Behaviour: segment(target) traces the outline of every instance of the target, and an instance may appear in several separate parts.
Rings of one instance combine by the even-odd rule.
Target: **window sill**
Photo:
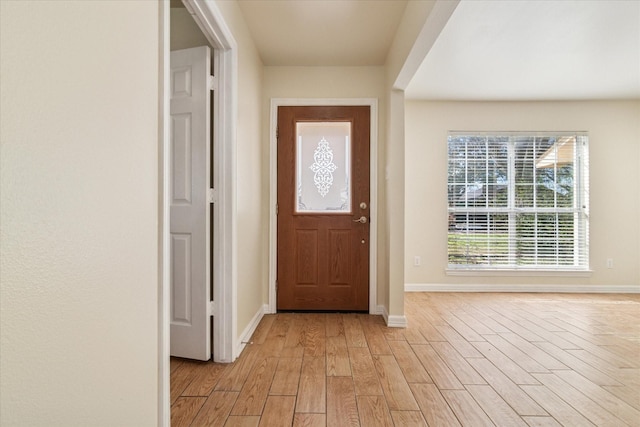
[[[593,270],[560,270],[526,269],[486,269],[454,268],[447,268],[445,271],[447,276],[465,276],[498,277],[591,277]]]

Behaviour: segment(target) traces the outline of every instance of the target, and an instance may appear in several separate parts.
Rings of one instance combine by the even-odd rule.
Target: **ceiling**
[[[360,66],[383,65],[406,6],[407,0],[237,0],[264,64],[268,66]]]
[[[450,100],[528,100],[617,99],[640,98],[640,1],[634,0],[504,0],[500,1],[462,0],[458,5],[422,62],[406,89],[407,98]],[[407,0],[237,0],[264,64],[268,66],[349,66],[383,65],[407,4]]]
[[[567,100],[640,98],[640,2],[636,0],[614,1],[570,0],[538,1],[464,1],[460,2],[406,89],[407,98],[459,100]]]

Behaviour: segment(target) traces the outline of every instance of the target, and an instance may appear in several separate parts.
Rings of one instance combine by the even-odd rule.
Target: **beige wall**
[[[401,23],[384,66],[376,67],[265,67],[264,76],[263,126],[264,151],[268,149],[269,134],[270,98],[355,98],[360,97],[379,98],[378,158],[378,248],[377,291],[378,305],[382,305],[389,316],[399,316],[400,323],[404,314],[404,112],[404,93],[400,90],[393,90],[394,83],[413,47],[414,43],[433,7],[435,1],[413,1],[408,3]],[[269,194],[269,169],[268,151],[263,157],[263,194]],[[263,222],[263,233],[268,236],[268,222]],[[268,217],[268,204],[264,204],[264,218]],[[262,265],[267,276],[268,262]]]
[[[263,150],[262,167],[263,193],[268,201],[270,172],[269,157],[269,149],[270,103],[272,98],[378,98],[378,178],[378,189],[384,185],[384,170],[385,162],[383,152],[380,148],[384,145],[385,125],[385,104],[384,82],[385,70],[382,66],[360,67],[280,67],[270,66],[264,68],[264,95],[262,103],[263,131]],[[386,260],[380,240],[384,238],[385,231],[382,223],[378,220],[377,229],[379,238],[378,251],[378,303],[385,305],[384,295],[386,291],[385,280]],[[265,220],[262,231],[267,238],[269,234],[268,211],[268,203],[263,206]],[[265,276],[268,277],[268,258],[263,266]],[[263,290],[265,301],[268,300],[268,283]],[[378,216],[383,215],[383,209],[379,203]],[[268,254],[268,245],[262,249]]]
[[[170,51],[202,46],[211,46],[187,9],[183,7],[172,7],[170,10]]]
[[[391,89],[413,46],[415,40],[431,11],[435,2],[431,1],[408,2],[403,19],[384,66],[362,67],[264,67],[263,131],[263,195],[269,194],[269,158],[268,154],[270,105],[271,98],[377,98],[379,102],[378,155],[378,196],[377,303],[383,307],[390,316],[404,316],[404,310],[404,183],[404,92]],[[263,233],[268,236],[268,220],[263,225]],[[264,275],[268,276],[268,260],[263,265]],[[264,218],[268,218],[268,204],[264,203]],[[264,289],[266,301],[268,284]],[[268,245],[263,249],[268,252]]]
[[[263,143],[261,131],[262,116],[261,103],[263,66],[238,5],[233,1],[220,1],[216,3],[223,14],[225,21],[237,43],[238,63],[237,88],[237,124],[236,147],[237,152],[236,173],[237,196],[236,200],[237,222],[237,246],[236,250],[237,270],[237,337],[241,334],[266,302],[263,292],[269,278],[263,274],[263,265],[268,258],[268,251],[265,250],[267,238],[262,232],[263,223],[269,219],[264,217],[264,207],[268,202],[268,196],[262,193],[263,167]]]
[[[435,5],[436,0],[421,0],[417,1],[413,0],[408,2],[390,50],[386,59],[387,81],[391,86],[395,85],[396,81],[409,57],[416,41]]]
[[[640,168],[640,101],[600,102],[530,102],[513,103],[485,102],[425,102],[413,101],[406,104],[406,252],[405,267],[406,282],[412,284],[502,284],[615,285],[624,286],[640,284]],[[548,277],[455,277],[445,275],[447,259],[447,148],[446,139],[448,130],[503,130],[588,131],[590,142],[590,264],[594,274],[586,278]],[[422,257],[422,266],[414,267],[412,258],[417,255]],[[614,269],[606,269],[607,258],[614,259]]]
[[[266,66],[264,70],[264,98],[263,107],[268,119],[270,98],[379,98],[384,96],[384,68],[380,66],[360,67],[325,67],[319,66],[307,67]]]
[[[0,424],[6,426],[155,426],[158,422],[158,106],[158,2],[141,1],[93,1],[85,2],[1,1],[0,8],[1,105],[0,206],[1,336]]]
[[[387,286],[386,307],[389,314],[393,316],[404,316],[404,270],[403,263],[405,246],[404,237],[405,218],[404,214],[405,208],[404,175],[405,165],[404,114],[404,91],[390,89],[387,98],[390,106],[388,115],[389,127],[387,131],[387,143],[385,150],[387,157],[385,168],[385,198],[384,202],[385,210],[385,237],[387,260],[387,269],[388,275],[385,281]]]

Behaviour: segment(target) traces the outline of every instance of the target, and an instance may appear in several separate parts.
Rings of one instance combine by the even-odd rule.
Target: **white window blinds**
[[[583,133],[450,133],[448,139],[448,264],[451,269],[501,269],[588,270],[588,229],[589,207],[588,170],[588,136]]]

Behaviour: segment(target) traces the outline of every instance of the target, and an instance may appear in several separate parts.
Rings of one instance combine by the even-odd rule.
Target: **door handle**
[[[367,217],[363,216],[359,217],[361,218],[355,219],[354,218],[353,222],[357,222],[359,223],[366,224],[368,220],[367,221]]]

